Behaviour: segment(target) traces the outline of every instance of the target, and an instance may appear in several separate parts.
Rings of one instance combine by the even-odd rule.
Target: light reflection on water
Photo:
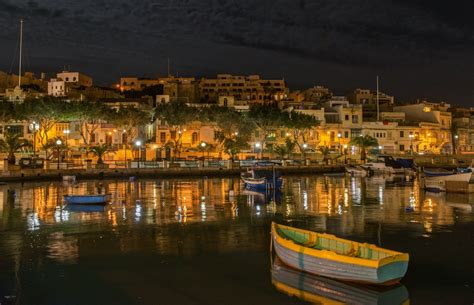
[[[457,224],[472,224],[474,219],[470,202],[474,202],[474,195],[456,194],[431,194],[420,191],[417,180],[407,181],[402,178],[361,178],[310,176],[285,178],[283,191],[275,197],[278,203],[268,203],[273,196],[245,191],[237,178],[165,180],[113,181],[84,181],[75,185],[59,183],[31,183],[0,186],[0,257],[0,266],[11,272],[21,270],[22,257],[32,261],[36,270],[42,270],[45,258],[51,263],[63,265],[81,265],[81,258],[98,259],[105,255],[133,254],[148,255],[171,255],[179,257],[193,257],[202,253],[226,253],[255,252],[266,257],[268,248],[268,226],[272,219],[317,231],[331,233],[341,236],[374,243],[390,243],[393,235],[401,234],[406,238],[430,238],[434,234],[454,231]],[[93,194],[99,189],[112,195],[111,204],[94,210],[77,207],[66,207],[61,200],[64,194]],[[271,296],[279,301],[284,301],[283,296]],[[0,276],[0,285],[6,280]],[[26,268],[34,268],[24,262]],[[264,267],[267,261],[262,261]]]

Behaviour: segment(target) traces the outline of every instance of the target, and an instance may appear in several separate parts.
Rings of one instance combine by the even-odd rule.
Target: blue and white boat
[[[111,195],[109,194],[94,194],[92,195],[64,195],[64,201],[68,204],[89,205],[95,205],[106,204],[109,200],[110,202]]]
[[[428,168],[430,169],[425,168],[423,171],[425,177],[437,177],[448,176],[456,174],[457,173],[446,169],[438,168]]]
[[[247,172],[241,174],[241,178],[244,183],[245,188],[249,190],[266,191],[274,189],[280,189],[282,186],[282,178],[280,173],[276,172],[272,169],[260,169],[252,168],[247,170]]]

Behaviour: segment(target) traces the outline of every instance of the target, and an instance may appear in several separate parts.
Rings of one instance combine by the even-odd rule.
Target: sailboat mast
[[[20,19],[20,43],[19,60],[19,65],[18,82],[18,87],[22,88],[21,87],[21,80],[22,62],[22,49],[23,31],[23,19]]]
[[[380,120],[379,115],[379,78],[377,74],[376,81],[376,87],[377,93],[375,94],[377,94],[376,98],[377,114],[377,121],[379,121]]]

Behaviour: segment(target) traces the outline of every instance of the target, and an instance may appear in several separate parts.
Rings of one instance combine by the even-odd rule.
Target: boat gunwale
[[[272,221],[272,238],[275,238],[275,242],[292,251],[315,257],[334,261],[347,264],[351,264],[374,268],[378,268],[391,263],[401,261],[409,261],[409,254],[378,247],[372,244],[362,243],[336,237],[335,235],[323,233],[319,233],[278,224]],[[339,254],[334,251],[324,249],[322,250],[317,249],[295,243],[293,240],[282,237],[277,230],[277,226],[290,229],[305,234],[314,234],[335,240],[346,242],[354,243],[365,246],[373,250],[380,250],[392,255],[376,260],[372,259],[368,259]]]

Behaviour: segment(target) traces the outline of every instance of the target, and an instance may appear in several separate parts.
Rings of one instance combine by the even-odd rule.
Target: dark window
[[[402,144],[399,145],[399,150],[402,151],[406,150],[405,149],[405,146]]]
[[[192,144],[196,144],[198,141],[198,136],[197,132],[193,132],[192,137]]]
[[[160,132],[160,141],[161,143],[165,143],[166,141],[166,133],[164,132]]]
[[[352,115],[352,123],[358,123],[358,115]]]
[[[403,138],[404,136],[404,131],[400,131],[400,138]]]
[[[345,130],[344,135],[345,138],[349,138],[349,133],[350,132],[346,131]]]
[[[349,119],[349,115],[345,115],[345,120],[348,121]]]

